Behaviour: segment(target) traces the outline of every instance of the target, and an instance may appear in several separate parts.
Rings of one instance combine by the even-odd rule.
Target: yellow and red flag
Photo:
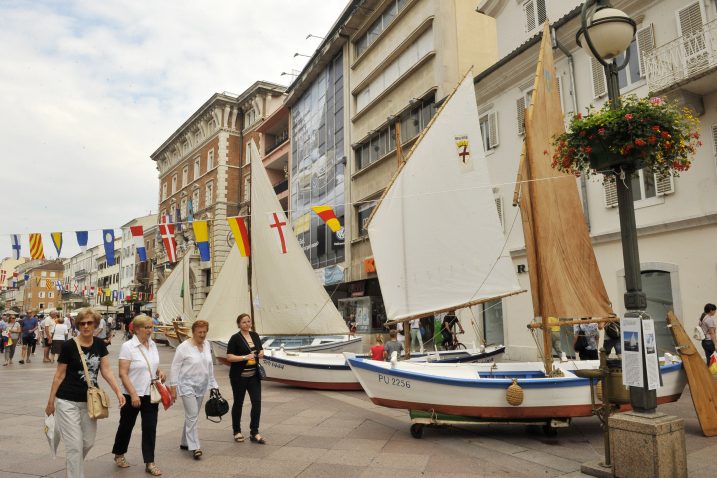
[[[30,247],[31,259],[45,259],[43,247],[42,235],[38,233],[30,233],[29,236]]]
[[[239,217],[231,217],[227,219],[242,257],[250,257],[250,241],[247,227],[243,217],[237,216]]]
[[[332,208],[329,206],[312,206],[312,210],[325,222],[332,232],[336,233],[342,228],[341,224]]]

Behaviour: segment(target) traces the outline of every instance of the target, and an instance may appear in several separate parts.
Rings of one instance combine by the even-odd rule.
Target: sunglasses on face
[[[80,322],[78,323],[78,327],[88,326],[87,327],[94,325],[94,321],[90,321],[88,322]]]

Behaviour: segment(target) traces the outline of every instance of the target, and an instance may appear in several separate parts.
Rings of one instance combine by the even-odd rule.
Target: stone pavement
[[[160,410],[156,456],[156,463],[168,478],[204,477],[213,478],[256,476],[297,477],[502,477],[581,477],[580,464],[602,458],[602,435],[597,418],[575,419],[569,429],[561,429],[556,437],[545,437],[540,430],[517,426],[464,426],[460,428],[426,429],[422,440],[413,439],[409,432],[410,421],[406,412],[374,406],[362,392],[326,392],[301,390],[266,382],[263,389],[262,432],[269,444],[233,443],[229,416],[217,425],[202,418],[200,434],[205,457],[197,462],[178,448],[183,418],[181,401],[167,411]],[[52,459],[42,431],[42,419],[54,367],[42,362],[40,348],[32,364],[0,367],[0,478],[64,477],[63,443],[57,459]],[[86,477],[146,477],[141,457],[138,422],[127,456],[132,468],[121,470],[114,466],[111,451],[119,414],[113,407],[110,418],[99,421],[97,440],[86,465]],[[717,477],[717,438],[706,438],[701,434],[687,390],[679,402],[659,407],[661,411],[684,418],[690,477]],[[225,396],[231,396],[226,367],[217,368],[217,378]],[[168,369],[173,349],[160,345],[163,369]],[[112,360],[115,364],[119,344],[112,345]],[[248,423],[248,397],[245,403],[244,422]]]

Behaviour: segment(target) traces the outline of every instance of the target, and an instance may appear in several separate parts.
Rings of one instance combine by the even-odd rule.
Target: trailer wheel
[[[549,424],[547,424],[542,427],[543,431],[544,434],[549,437],[553,437],[557,436],[557,428],[554,427]]]
[[[424,426],[421,424],[412,424],[410,428],[410,432],[412,437],[416,439],[421,439],[423,435],[423,430]]]

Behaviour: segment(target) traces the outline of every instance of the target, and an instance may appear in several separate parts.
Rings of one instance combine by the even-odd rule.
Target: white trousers
[[[66,472],[68,478],[84,478],[84,459],[94,444],[97,430],[97,422],[89,417],[87,410],[87,404],[83,402],[75,402],[57,398],[55,402],[55,414],[56,424],[60,429],[61,439],[65,442],[66,458]]]
[[[420,330],[415,328],[410,329],[411,339],[411,349],[415,351],[417,350],[423,353],[423,347],[422,336]]]
[[[185,413],[185,419],[181,442],[181,446],[187,446],[189,450],[196,450],[201,448],[199,440],[198,429],[198,418],[203,400],[204,396],[185,395],[187,396],[181,396]]]

